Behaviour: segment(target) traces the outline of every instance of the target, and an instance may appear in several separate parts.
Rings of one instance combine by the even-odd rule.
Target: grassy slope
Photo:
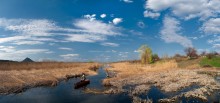
[[[178,63],[178,67],[181,68],[186,68],[190,69],[194,68],[195,69],[200,67],[199,64],[199,63],[201,60],[201,58],[195,59],[190,59],[190,60],[186,58],[181,61],[176,62]]]
[[[205,58],[203,58],[200,63],[201,66],[204,66],[208,65],[214,67],[220,67],[220,57],[215,57],[211,59]]]

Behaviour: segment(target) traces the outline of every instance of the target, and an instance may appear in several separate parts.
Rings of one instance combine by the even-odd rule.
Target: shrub
[[[196,49],[191,47],[189,47],[184,50],[186,54],[190,59],[197,58],[198,58],[198,55]]]
[[[153,59],[152,61],[152,52],[151,48],[146,45],[142,45],[139,49],[138,51],[139,51],[141,59],[141,63],[145,64],[147,63],[149,63],[147,64],[152,63]]]
[[[161,59],[159,57],[157,54],[153,54],[152,56],[153,62],[155,62]]]

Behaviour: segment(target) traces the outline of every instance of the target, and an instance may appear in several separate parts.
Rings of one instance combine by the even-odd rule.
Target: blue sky
[[[115,61],[131,59],[137,59],[139,56],[137,50],[142,44],[146,44],[152,48],[153,52],[159,54],[160,56],[167,55],[173,55],[177,53],[183,54],[184,47],[195,47],[199,52],[204,51],[210,52],[213,51],[220,51],[220,0],[136,0],[64,0],[0,0],[0,59],[21,60],[28,56],[36,61],[45,60],[72,61]]]

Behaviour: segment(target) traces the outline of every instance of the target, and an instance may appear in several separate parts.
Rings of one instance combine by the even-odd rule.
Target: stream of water
[[[123,103],[121,102],[131,103],[131,99],[126,95],[122,94],[117,95],[113,95],[93,94],[88,94],[83,92],[83,88],[78,89],[74,89],[74,83],[75,83],[81,80],[78,78],[74,78],[67,81],[63,81],[58,84],[57,86],[53,87],[38,87],[30,89],[29,89],[26,91],[18,94],[0,95],[0,103]],[[90,84],[86,87],[84,88],[104,89],[104,88],[101,83],[102,81],[106,76],[106,74],[102,67],[99,69],[98,70],[98,75],[92,76],[88,76],[87,78],[91,80]]]
[[[104,69],[103,70],[104,66],[97,70],[98,74],[99,75],[91,76],[86,77],[91,81],[89,85],[88,84],[85,88],[75,89],[74,88],[74,83],[75,83],[81,80],[78,78],[74,78],[67,81],[63,81],[58,84],[57,86],[53,87],[38,87],[26,90],[27,91],[18,94],[0,95],[0,103],[130,103],[133,101],[132,100],[128,95],[124,94],[116,94],[112,95],[102,94],[97,94],[85,93],[82,89],[89,88],[103,90],[106,88],[102,85],[102,80],[106,77],[106,73]],[[149,98],[153,100],[153,102],[157,102],[160,99],[166,98],[173,94],[168,94],[164,93],[156,87],[151,87],[151,88],[146,94],[140,95],[140,98],[144,99]],[[182,103],[189,103],[202,102],[200,101],[192,98],[190,99],[183,98],[181,99]],[[220,95],[218,93],[208,98],[211,100],[215,101],[219,99]],[[198,88],[197,86],[193,86],[192,88],[187,88],[179,92],[184,92],[192,90]]]

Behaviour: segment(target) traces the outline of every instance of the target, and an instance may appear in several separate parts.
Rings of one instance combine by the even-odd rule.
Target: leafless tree
[[[198,55],[196,49],[191,47],[189,47],[185,49],[185,52],[187,56],[191,59],[194,58],[198,58]]]

